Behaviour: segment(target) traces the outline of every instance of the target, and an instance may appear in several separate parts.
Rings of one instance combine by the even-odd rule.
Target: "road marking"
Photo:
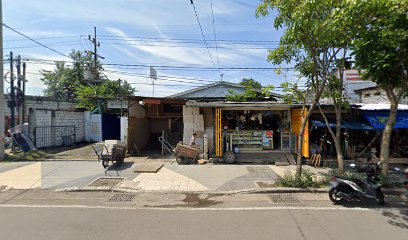
[[[254,207],[232,208],[191,208],[177,207],[173,208],[151,207],[137,207],[115,206],[100,206],[78,205],[29,205],[7,204],[1,204],[0,208],[68,208],[91,209],[107,209],[130,210],[163,210],[172,211],[176,210],[197,211],[225,211],[258,210],[306,210],[329,211],[337,210],[344,211],[368,211],[374,209],[357,207],[355,208],[329,207],[297,207],[287,206],[265,207]],[[386,209],[392,209],[391,207]]]

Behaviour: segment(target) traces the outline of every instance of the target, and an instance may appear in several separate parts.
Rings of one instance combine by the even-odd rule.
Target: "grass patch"
[[[285,173],[283,177],[279,177],[277,181],[276,180],[276,185],[280,187],[306,188],[312,187],[317,188],[323,187],[327,185],[330,178],[322,177],[320,177],[314,174],[308,170],[304,168],[300,177],[295,174],[297,173],[287,172]]]
[[[44,159],[48,154],[45,152],[40,150],[36,150],[34,151],[30,151],[25,153],[23,152],[19,152],[8,154],[5,157],[2,161],[7,161],[11,162],[18,161],[34,161]]]

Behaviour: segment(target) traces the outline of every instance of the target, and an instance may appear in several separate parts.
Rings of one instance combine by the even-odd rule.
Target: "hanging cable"
[[[209,49],[208,44],[205,37],[202,27],[201,23],[198,16],[195,5],[194,4],[193,0],[190,0],[190,2],[193,7],[196,18],[200,28],[201,33],[207,49],[209,56],[214,67],[215,69],[216,67],[212,57],[211,53]],[[220,70],[218,68],[218,72],[221,74]]]
[[[58,51],[45,45],[30,37],[9,26],[4,23],[3,22],[3,26],[20,35],[46,48],[52,51],[65,57],[70,58],[69,56]]]
[[[215,46],[217,59],[218,68],[220,68],[220,66],[218,50],[217,38],[215,26],[215,21],[213,8],[213,4],[212,0],[210,0],[210,1],[212,16],[213,29],[214,35]]]

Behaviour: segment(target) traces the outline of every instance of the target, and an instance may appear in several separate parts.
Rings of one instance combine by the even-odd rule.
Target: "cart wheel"
[[[235,163],[236,159],[236,156],[234,152],[228,151],[229,152],[225,152],[224,155],[224,162],[230,164]]]
[[[107,168],[109,164],[109,160],[102,160],[102,166],[106,169]]]
[[[186,164],[187,161],[185,157],[183,156],[177,156],[176,160],[178,164],[182,165]]]

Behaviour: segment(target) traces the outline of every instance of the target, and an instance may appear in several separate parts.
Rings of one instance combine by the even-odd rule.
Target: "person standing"
[[[191,145],[196,145],[196,142],[195,144],[197,133],[195,132],[193,132],[192,136],[189,143]]]

